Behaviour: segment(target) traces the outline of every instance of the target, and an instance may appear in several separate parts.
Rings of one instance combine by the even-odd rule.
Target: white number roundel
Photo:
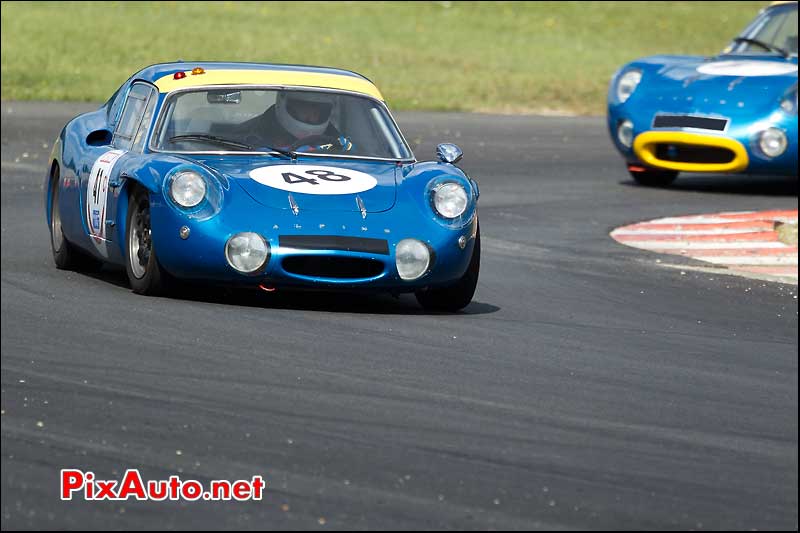
[[[747,77],[750,76],[770,76],[783,75],[797,73],[798,69],[797,65],[793,64],[787,64],[769,61],[743,60],[728,60],[726,61],[717,61],[704,64],[696,68],[698,72],[709,75]]]
[[[278,165],[263,167],[252,170],[249,174],[252,179],[263,185],[291,192],[322,195],[335,195],[360,193],[374,188],[377,184],[377,180],[372,176],[363,172],[335,167],[312,165],[292,164],[294,165]]]

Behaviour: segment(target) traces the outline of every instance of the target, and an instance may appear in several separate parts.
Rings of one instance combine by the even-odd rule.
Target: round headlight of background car
[[[630,120],[625,120],[619,122],[617,129],[617,136],[618,140],[621,144],[627,148],[631,147],[633,143],[633,124]]]
[[[227,261],[232,268],[242,273],[249,274],[255,272],[264,266],[270,255],[269,245],[259,234],[251,232],[243,232],[234,235],[228,239],[225,248],[225,253]]]
[[[620,76],[617,82],[616,91],[616,97],[620,103],[625,103],[635,91],[641,81],[642,73],[640,70],[629,70]]]
[[[189,208],[196,206],[202,202],[206,195],[206,184],[204,179],[199,173],[189,170],[177,172],[173,177],[170,186],[170,193],[173,200],[182,207]]]
[[[413,280],[422,276],[428,269],[430,265],[430,250],[424,243],[418,240],[409,238],[401,240],[396,246],[395,255],[396,265],[399,276],[404,280]]]
[[[466,210],[469,200],[467,192],[461,184],[453,182],[449,182],[440,185],[435,188],[433,192],[433,204],[436,211],[441,216],[449,219],[453,219],[462,215]]]
[[[758,141],[759,147],[763,154],[771,158],[776,157],[784,153],[788,145],[787,138],[784,132],[778,128],[770,127],[760,133]]]

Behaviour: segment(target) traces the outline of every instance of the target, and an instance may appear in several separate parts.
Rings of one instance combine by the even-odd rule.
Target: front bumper
[[[477,214],[466,226],[459,229],[446,228],[433,220],[423,219],[413,205],[402,208],[398,204],[391,211],[368,214],[365,219],[357,212],[302,211],[296,216],[291,211],[266,208],[239,194],[233,199],[229,197],[225,207],[218,215],[206,220],[192,220],[170,205],[151,199],[151,211],[154,247],[162,267],[174,276],[180,279],[227,285],[276,287],[287,286],[327,289],[357,289],[394,292],[411,292],[425,287],[449,285],[461,278],[467,269],[474,245],[477,226]],[[225,257],[225,243],[234,234],[247,231],[257,232],[269,243],[271,254],[263,268],[252,274],[241,274],[230,266]],[[415,280],[405,281],[398,275],[395,260],[395,247],[404,238],[413,238],[424,242],[432,252],[431,264],[427,272]],[[315,273],[316,265],[371,265],[365,270],[357,268],[343,276],[339,269],[325,268]],[[363,242],[365,246],[324,245],[324,243]],[[180,230],[184,226],[189,229],[189,238],[181,238]],[[458,240],[462,236],[466,238],[465,247],[461,247]],[[373,243],[386,243],[376,247]]]
[[[655,117],[660,114],[670,114],[681,113],[675,110],[646,112],[623,105],[609,106],[608,129],[614,145],[630,166],[642,166],[655,169],[699,173],[735,173],[796,176],[798,171],[797,119],[777,111],[764,120],[748,119],[731,119],[726,131],[708,131],[690,128],[653,128]],[[788,141],[787,149],[778,157],[769,157],[762,153],[758,146],[759,134],[771,126],[784,131]],[[626,119],[633,123],[633,143],[629,148],[620,142],[617,132],[618,126]],[[706,115],[692,112],[685,114],[701,117]]]

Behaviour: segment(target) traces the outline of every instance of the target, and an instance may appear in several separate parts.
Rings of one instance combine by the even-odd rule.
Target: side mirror
[[[91,146],[103,146],[110,145],[112,142],[113,136],[112,132],[106,129],[101,129],[90,132],[86,139],[86,143]]]
[[[442,162],[453,164],[457,163],[463,156],[463,152],[457,145],[449,143],[442,143],[437,146],[436,152],[438,159]]]

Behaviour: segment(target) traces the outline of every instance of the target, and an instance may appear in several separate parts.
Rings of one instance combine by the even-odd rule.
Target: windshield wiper
[[[294,160],[297,158],[297,153],[291,150],[280,149],[269,146],[264,146],[265,149],[270,152],[274,152]]]
[[[777,53],[781,55],[785,58],[789,58],[791,54],[788,50],[776,46],[760,40],[751,38],[743,37],[738,37],[734,39],[734,43],[746,43],[755,45],[763,48],[769,51]]]
[[[234,147],[249,151],[257,151],[254,147],[244,143],[206,134],[186,134],[170,137],[167,142],[196,141],[209,142]]]
[[[198,141],[215,143],[233,147],[252,152],[263,151],[273,152],[292,159],[296,159],[297,155],[294,151],[280,149],[268,146],[264,146],[261,150],[255,147],[245,143],[216,136],[205,134],[195,133],[197,134],[186,134],[170,137],[167,142],[194,141]]]

